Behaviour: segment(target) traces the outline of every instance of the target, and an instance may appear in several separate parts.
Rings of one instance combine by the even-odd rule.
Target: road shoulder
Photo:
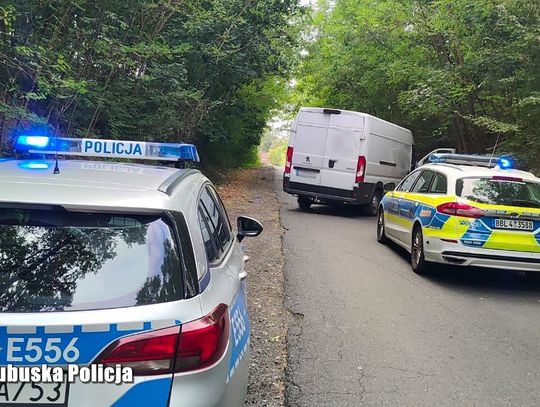
[[[286,341],[290,315],[283,305],[284,283],[284,261],[282,253],[282,229],[280,219],[280,204],[277,199],[273,186],[275,173],[273,167],[265,166],[258,168],[238,170],[229,176],[227,182],[219,187],[219,192],[228,210],[231,222],[235,222],[239,215],[251,216],[261,221],[265,228],[263,234],[257,238],[244,240],[246,254],[251,258],[246,266],[248,273],[248,305],[251,323],[251,344],[252,354],[250,362],[250,378],[246,405],[267,406],[283,406],[285,398]]]

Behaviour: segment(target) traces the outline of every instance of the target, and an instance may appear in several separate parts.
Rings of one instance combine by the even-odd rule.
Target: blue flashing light
[[[43,149],[49,145],[50,139],[48,136],[19,136],[17,140],[17,146],[26,146],[30,148],[34,148]]]
[[[513,168],[513,163],[511,159],[506,157],[500,157],[498,161],[498,166],[499,164],[500,169],[509,169]]]
[[[191,144],[157,143],[151,142],[96,139],[81,139],[40,136],[19,136],[15,148],[17,151],[30,153],[45,154],[52,154],[93,157],[134,159],[164,161],[185,161],[200,162],[199,156],[196,147]]]
[[[154,143],[159,146],[159,157],[164,158],[172,158],[176,160],[186,161],[200,162],[199,156],[197,150],[195,146],[190,144],[176,144]]]
[[[19,167],[23,169],[34,170],[45,170],[50,168],[50,165],[46,163],[38,162],[24,162],[19,164]]]
[[[447,158],[448,158],[448,154],[438,154],[434,153],[436,154],[431,154],[428,159],[429,162],[434,163],[442,163],[446,162]]]

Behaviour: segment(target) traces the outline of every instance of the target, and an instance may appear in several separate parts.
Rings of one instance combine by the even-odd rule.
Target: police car
[[[432,154],[429,163],[417,168],[398,185],[395,190],[386,194],[379,207],[377,227],[377,240],[383,243],[390,239],[410,252],[413,271],[421,274],[429,270],[430,262],[464,266],[475,266],[526,271],[531,278],[537,279],[540,275],[534,273],[540,271],[540,180],[530,173],[512,169],[512,163],[510,159],[454,154]]]
[[[255,219],[238,217],[238,235],[234,235],[224,207],[215,189],[206,177],[197,170],[90,160],[4,159],[0,166],[0,366],[82,366],[119,366],[131,368],[134,381],[120,384],[75,382],[47,383],[0,383],[0,405],[73,406],[154,406],[243,406],[247,384],[250,331],[246,302],[246,275],[243,249],[239,243],[245,236],[258,236],[263,228]],[[16,149],[48,158],[50,154],[149,159],[163,161],[199,161],[193,145],[57,138],[31,135],[18,137]]]

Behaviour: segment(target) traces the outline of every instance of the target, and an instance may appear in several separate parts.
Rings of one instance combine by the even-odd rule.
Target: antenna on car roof
[[[497,139],[492,151],[489,163],[490,166],[494,157],[496,149],[497,148],[500,137],[500,133],[499,131],[497,138]]]
[[[55,160],[55,166],[53,172],[54,175],[56,175],[60,174],[60,171],[58,161],[58,125],[57,123],[55,130],[55,135],[54,133],[55,139],[55,156],[54,154]]]

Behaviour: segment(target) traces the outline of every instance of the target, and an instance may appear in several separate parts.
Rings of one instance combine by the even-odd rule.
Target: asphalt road
[[[362,217],[357,211],[317,206],[309,213],[298,211],[295,199],[281,192],[281,174],[278,170],[274,187],[282,203],[281,220],[285,229],[284,244],[286,282],[286,304],[295,315],[295,322],[288,333],[287,405],[292,406],[540,406],[540,286],[529,283],[522,274],[504,271],[440,268],[430,277],[417,276],[411,271],[406,253],[396,247],[377,244],[375,237],[375,218]]]

